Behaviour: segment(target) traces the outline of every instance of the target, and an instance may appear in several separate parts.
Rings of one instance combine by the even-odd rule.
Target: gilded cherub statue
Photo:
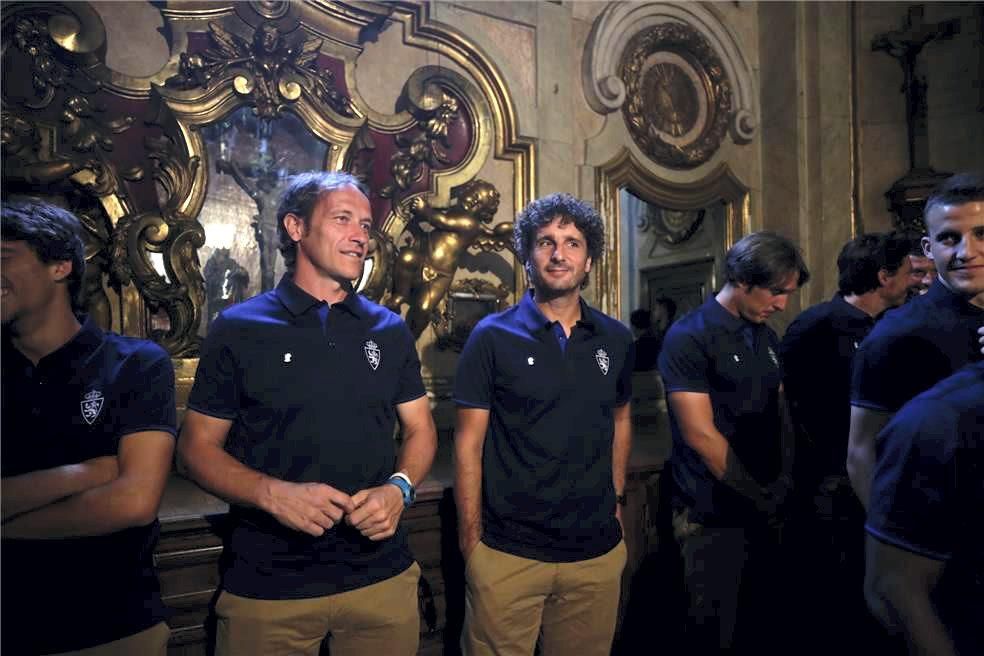
[[[452,193],[453,204],[446,208],[435,208],[419,197],[413,198],[407,206],[411,217],[406,228],[412,240],[398,252],[394,268],[392,292],[386,305],[398,313],[403,302],[409,305],[406,321],[415,337],[419,337],[427,326],[450,286],[460,258],[470,247],[475,246],[487,251],[511,248],[512,222],[501,223],[489,228],[499,205],[500,195],[490,183],[480,180],[473,180],[454,189]],[[423,224],[430,226],[430,230],[423,230]]]

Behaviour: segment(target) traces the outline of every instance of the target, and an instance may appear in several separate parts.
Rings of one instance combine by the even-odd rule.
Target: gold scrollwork
[[[258,116],[267,119],[276,118],[287,103],[297,102],[305,88],[317,99],[329,105],[337,113],[346,117],[356,117],[350,100],[336,89],[332,72],[318,67],[316,62],[323,40],[315,38],[303,37],[295,43],[288,43],[276,22],[262,22],[254,32],[250,43],[215,22],[208,22],[209,34],[212,47],[201,53],[181,53],[178,74],[167,79],[164,85],[180,89],[207,88],[227,73],[241,71],[233,76],[233,87],[238,94],[249,97],[254,104]]]
[[[444,310],[436,315],[433,322],[435,332],[437,336],[436,345],[438,349],[461,351],[471,331],[482,316],[505,309],[511,292],[504,284],[497,285],[487,280],[478,278],[467,278],[453,282],[449,290],[449,298]],[[476,306],[473,310],[469,305]]]
[[[644,153],[659,164],[674,168],[690,169],[708,161],[718,149],[727,132],[732,112],[732,97],[731,86],[719,57],[701,33],[689,25],[677,23],[662,23],[641,32],[632,39],[624,52],[620,68],[620,76],[626,87],[626,101],[623,106],[623,116],[633,140]]]

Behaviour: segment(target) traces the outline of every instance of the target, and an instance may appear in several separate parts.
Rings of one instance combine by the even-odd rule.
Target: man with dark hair
[[[910,240],[899,233],[860,235],[845,244],[837,259],[839,292],[830,300],[807,309],[789,325],[781,344],[785,391],[799,438],[796,476],[797,489],[806,511],[797,531],[804,554],[812,566],[802,573],[810,592],[802,599],[810,608],[801,614],[814,645],[832,649],[840,643],[840,633],[828,631],[832,622],[853,634],[881,635],[881,628],[869,617],[860,588],[864,570],[862,526],[865,512],[851,490],[845,466],[850,417],[851,368],[855,351],[885,310],[901,305],[914,282],[910,274]]]
[[[436,436],[413,339],[401,318],[355,293],[350,282],[360,276],[368,247],[371,216],[369,200],[354,177],[340,173],[310,172],[295,177],[285,191],[278,214],[282,253],[289,269],[277,288],[222,311],[206,337],[179,444],[179,460],[195,480],[230,503],[231,532],[227,540],[221,593],[214,608],[218,618],[216,654],[223,655],[315,654],[328,633],[332,655],[416,654],[419,638],[417,590],[420,569],[411,556],[400,517],[414,499],[414,486],[426,477],[436,450]],[[397,417],[403,429],[403,447],[395,458],[393,434]]]
[[[622,540],[621,517],[631,439],[630,397],[633,360],[631,335],[623,325],[588,306],[580,296],[590,270],[603,254],[604,236],[602,219],[592,207],[566,194],[554,194],[530,203],[518,218],[514,229],[517,255],[524,265],[532,288],[513,308],[481,320],[470,336],[459,361],[454,396],[458,411],[455,439],[455,497],[459,520],[459,544],[466,563],[466,605],[462,647],[466,655],[532,654],[539,634],[542,655],[609,655],[614,634],[626,549]]]
[[[922,234],[914,231],[905,233],[911,244],[909,257],[911,265],[910,276],[912,283],[909,294],[910,298],[927,293],[933,282],[937,277],[937,271],[932,259],[924,253],[922,245]]]
[[[925,254],[932,258],[938,271],[938,279],[926,294],[916,298],[880,321],[861,345],[855,357],[852,380],[851,413],[847,468],[853,489],[864,506],[869,502],[871,473],[875,457],[875,437],[905,402],[968,363],[981,359],[978,330],[984,325],[984,174],[959,174],[948,179],[928,198],[924,213],[928,234],[922,241]]]
[[[2,516],[2,645],[4,654],[48,654],[82,650],[94,656],[127,653],[165,655],[169,632],[151,559],[159,529],[157,511],[171,465],[176,428],[173,367],[165,350],[150,342],[102,332],[92,319],[75,313],[85,264],[79,221],[71,213],[47,203],[22,201],[2,205],[2,303]]]
[[[890,630],[902,632],[913,653],[946,656],[984,654],[984,631],[980,628],[984,612],[984,531],[980,530],[984,507],[984,361],[968,365],[904,405],[879,436],[867,523],[867,574],[864,585],[871,608]]]
[[[764,322],[774,313],[784,310],[788,299],[810,276],[797,247],[787,239],[775,233],[759,232],[744,237],[728,251],[725,264],[726,283],[720,291],[669,329],[659,361],[670,413],[673,448],[668,466],[676,484],[674,526],[684,557],[685,583],[690,599],[688,641],[700,654],[735,647],[754,649],[774,634],[755,624],[756,619],[776,621],[778,541],[782,507],[791,485],[792,436],[783,424],[778,336]]]
[[[653,325],[651,310],[640,308],[633,311],[630,316],[630,322],[635,338],[634,346],[635,350],[634,371],[650,371],[656,369],[658,356],[662,343],[662,336]]]

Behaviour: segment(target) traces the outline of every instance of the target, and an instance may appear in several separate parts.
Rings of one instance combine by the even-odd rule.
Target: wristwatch
[[[627,496],[624,492],[621,494],[616,494],[616,504],[620,506],[627,506]]]
[[[409,477],[401,472],[397,472],[388,479],[387,483],[392,484],[399,488],[403,496],[404,507],[408,509],[414,501],[416,495],[415,488],[410,481]]]

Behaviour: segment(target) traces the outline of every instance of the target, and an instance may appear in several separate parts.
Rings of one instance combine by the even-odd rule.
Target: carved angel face
[[[485,222],[490,222],[498,209],[501,194],[490,184],[482,181],[476,181],[463,188],[460,198],[461,207],[467,212],[475,215]]]

